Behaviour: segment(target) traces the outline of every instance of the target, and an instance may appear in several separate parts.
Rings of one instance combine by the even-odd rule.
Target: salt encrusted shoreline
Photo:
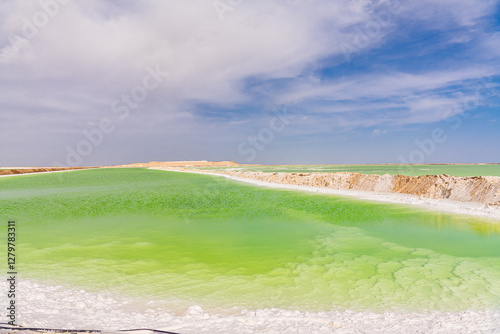
[[[364,200],[402,204],[416,206],[426,209],[437,211],[443,211],[458,214],[481,216],[500,220],[500,206],[496,205],[487,205],[482,203],[472,202],[463,202],[455,200],[434,198],[429,198],[410,194],[400,193],[393,193],[377,191],[346,190],[342,189],[335,189],[324,187],[277,183],[268,181],[264,181],[252,178],[252,174],[245,172],[246,177],[242,177],[216,171],[197,171],[184,169],[156,168],[150,168],[159,170],[183,172],[194,173],[219,176],[238,181],[249,183],[255,185],[273,188],[294,190],[349,197],[353,197]],[[274,174],[272,173],[259,173],[254,174]]]
[[[18,300],[18,324],[27,327],[70,329],[89,329],[110,331],[115,330],[145,328],[170,331],[182,334],[273,333],[313,333],[317,334],[338,333],[385,333],[390,334],[411,333],[498,333],[500,326],[500,311],[487,310],[479,311],[411,313],[386,312],[382,313],[345,311],[313,312],[273,309],[249,310],[234,308],[225,314],[205,311],[199,306],[192,306],[181,314],[172,314],[154,301],[142,301],[86,291],[80,289],[46,285],[30,281],[19,281],[18,286],[19,295]],[[0,317],[5,318],[5,308],[1,305]],[[1,282],[0,288],[3,292],[6,288],[6,282]]]

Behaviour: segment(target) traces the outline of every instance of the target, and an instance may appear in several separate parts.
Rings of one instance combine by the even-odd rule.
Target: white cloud
[[[378,129],[374,129],[372,132],[372,134],[376,136],[386,134],[387,132],[387,130],[383,130],[376,128]]]
[[[496,73],[492,67],[477,67],[465,68],[458,71],[436,71],[418,74],[404,73],[370,73],[348,78],[341,78],[328,82],[319,82],[315,80],[298,80],[282,95],[277,98],[279,104],[294,100],[297,104],[310,107],[303,109],[305,113],[317,113],[324,114],[321,121],[328,122],[328,113],[333,126],[343,125],[354,126],[372,126],[378,124],[412,124],[436,122],[463,112],[468,108],[467,103],[483,104],[494,95],[498,88],[488,81],[488,77]],[[347,113],[351,115],[338,115],[332,116],[338,113]],[[316,101],[323,101],[319,106]]]
[[[151,127],[176,132],[207,133],[206,120],[196,108],[197,103],[228,108],[244,105],[257,110],[260,103],[269,105],[293,102],[308,116],[296,133],[307,133],[327,131],[334,127],[376,126],[381,123],[429,122],[439,119],[439,112],[460,100],[450,95],[453,85],[463,85],[468,81],[500,73],[498,66],[468,64],[462,68],[414,73],[391,70],[382,73],[348,74],[340,79],[325,81],[310,75],[327,59],[337,56],[339,62],[345,61],[343,44],[352,44],[368,31],[368,40],[356,52],[361,53],[381,46],[397,29],[400,22],[417,22],[431,29],[443,29],[451,25],[469,28],[474,37],[474,24],[481,18],[491,12],[496,0],[434,0],[412,1],[384,0],[294,0],[285,4],[277,0],[246,0],[224,15],[222,22],[211,1],[201,0],[146,0],[116,3],[106,0],[71,1],[60,6],[45,26],[36,28],[37,33],[25,43],[13,49],[12,35],[22,36],[35,15],[44,12],[38,1],[8,0],[0,2],[0,55],[0,116],[21,124],[29,116],[29,124],[36,128],[38,122],[56,135],[67,131],[56,121],[61,117],[65,127],[70,122],[60,115],[71,118],[74,132],[78,134],[78,126],[109,116],[111,102],[141,83],[148,66],[158,66],[170,74],[158,88],[150,93],[133,117],[134,125],[122,127],[131,134],[151,133]],[[491,55],[499,54],[497,36],[490,38],[485,34],[477,50],[491,50]],[[220,128],[228,121],[235,126],[246,126],[253,123],[251,114],[249,119],[234,117],[220,121]],[[254,84],[269,101],[257,100],[248,86]],[[450,40],[456,43],[471,43],[471,35]],[[265,85],[273,80],[287,82],[278,88]],[[383,23],[381,13],[390,12]],[[446,98],[437,94],[436,89],[447,94]],[[50,112],[57,120],[50,124]],[[489,60],[493,64],[496,58],[492,55]]]
[[[192,100],[202,102],[228,104],[248,102],[243,83],[248,78],[270,79],[275,78],[292,78],[301,74],[306,68],[324,57],[342,53],[341,42],[355,39],[358,33],[353,27],[365,24],[380,10],[394,5],[395,1],[295,1],[293,6],[284,6],[278,1],[246,1],[226,14],[222,23],[210,1],[139,1],[131,8],[121,8],[108,1],[92,0],[61,5],[57,13],[19,53],[17,58],[10,57],[2,69],[4,74],[0,84],[9,86],[29,76],[34,87],[30,94],[36,95],[36,84],[70,94],[76,90],[92,95],[97,102],[115,99],[117,95],[139,83],[147,65],[159,65],[171,75],[161,88],[162,100],[176,105],[179,101]],[[401,16],[410,11],[417,17],[426,8],[433,8],[433,13],[447,7],[456,16],[465,15],[464,22],[468,22],[482,15],[492,4],[488,1],[463,2],[447,0],[446,6],[430,1],[418,6],[411,2],[401,2]],[[3,35],[14,32],[22,37],[23,17],[30,19],[43,9],[34,1],[8,1],[0,5],[1,13],[10,13],[2,27]],[[382,95],[395,86],[402,90],[401,83],[408,85],[440,85],[434,78],[405,74],[398,76],[379,77],[371,84],[364,84],[363,96]],[[349,95],[359,83],[355,77],[343,82],[314,89],[323,90],[329,94]],[[307,96],[309,87],[304,87],[298,97]]]
[[[402,1],[401,11],[401,15],[408,19],[419,22],[426,25],[426,28],[439,29],[450,25],[473,26],[481,18],[487,15],[491,15],[495,11],[498,1],[494,0],[469,0],[465,1],[461,0],[422,0],[418,1]]]
[[[209,102],[229,103],[244,100],[241,90],[241,81],[251,76],[274,77],[292,77],[298,74],[309,64],[324,56],[340,52],[339,48],[327,43],[350,34],[338,32],[339,27],[362,21],[367,13],[351,13],[343,3],[332,4],[326,0],[313,4],[299,0],[295,6],[282,6],[277,2],[246,2],[226,14],[227,20],[221,23],[210,1],[140,1],[140,10],[114,12],[105,1],[95,1],[73,2],[61,7],[55,17],[44,27],[40,27],[38,33],[24,50],[4,68],[13,79],[27,76],[45,85],[48,79],[68,88],[90,89],[93,94],[112,95],[137,83],[143,75],[145,66],[158,64],[172,75],[163,92],[170,98],[197,99]],[[3,35],[12,32],[21,35],[25,26],[20,17],[32,18],[33,13],[42,10],[29,2],[20,2],[3,28]],[[257,25],[250,24],[257,19]]]

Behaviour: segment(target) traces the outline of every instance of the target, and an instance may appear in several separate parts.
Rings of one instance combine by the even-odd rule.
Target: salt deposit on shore
[[[249,310],[234,308],[224,314],[220,312],[208,312],[197,306],[192,306],[181,314],[173,314],[153,301],[141,301],[85,291],[80,289],[45,285],[29,281],[19,281],[17,289],[19,293],[18,302],[18,325],[33,327],[68,329],[91,329],[112,330],[146,328],[169,331],[184,334],[221,333],[313,333],[317,334],[328,333],[452,333],[498,333],[500,326],[500,311],[468,311],[452,313],[435,312],[423,313],[404,313],[388,312],[382,313],[345,311],[341,312],[304,312],[275,309]],[[6,309],[4,301],[1,306],[0,316],[6,320]],[[0,287],[5,292],[7,287],[6,282],[1,282]]]
[[[480,203],[470,202],[463,202],[446,199],[441,199],[429,198],[408,194],[352,190],[341,190],[322,187],[318,187],[277,183],[264,181],[213,172],[207,172],[187,170],[161,169],[173,171],[195,173],[210,175],[215,175],[238,181],[249,183],[255,185],[272,188],[296,190],[324,194],[359,198],[357,199],[393,203],[417,206],[426,209],[438,211],[443,211],[458,214],[472,215],[500,219],[500,206],[492,206]]]

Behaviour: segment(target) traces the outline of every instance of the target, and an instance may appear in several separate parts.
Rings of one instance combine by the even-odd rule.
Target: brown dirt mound
[[[72,167],[64,168],[48,167],[46,168],[24,168],[6,169],[0,170],[0,175],[6,175],[23,174],[34,173],[47,172],[56,171],[73,170],[93,168],[96,168],[94,167]]]
[[[146,163],[137,163],[125,165],[112,166],[115,167],[148,167],[146,168],[152,167],[156,168],[177,167],[228,167],[241,166],[237,163],[232,161],[177,161],[167,162],[154,161]]]
[[[407,194],[436,199],[447,199],[464,202],[476,202],[488,205],[500,205],[500,177],[492,176],[468,177],[457,177],[446,175],[405,176],[401,175],[371,175],[347,172],[331,173],[273,173],[238,171],[204,171],[209,172],[282,184],[322,187],[340,190],[352,190],[385,193],[396,193]]]

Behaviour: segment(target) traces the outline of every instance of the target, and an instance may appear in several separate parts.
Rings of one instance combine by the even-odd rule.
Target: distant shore
[[[29,174],[40,173],[55,172],[86,169],[95,168],[97,167],[18,167],[14,168],[0,168],[0,176],[12,175]]]

